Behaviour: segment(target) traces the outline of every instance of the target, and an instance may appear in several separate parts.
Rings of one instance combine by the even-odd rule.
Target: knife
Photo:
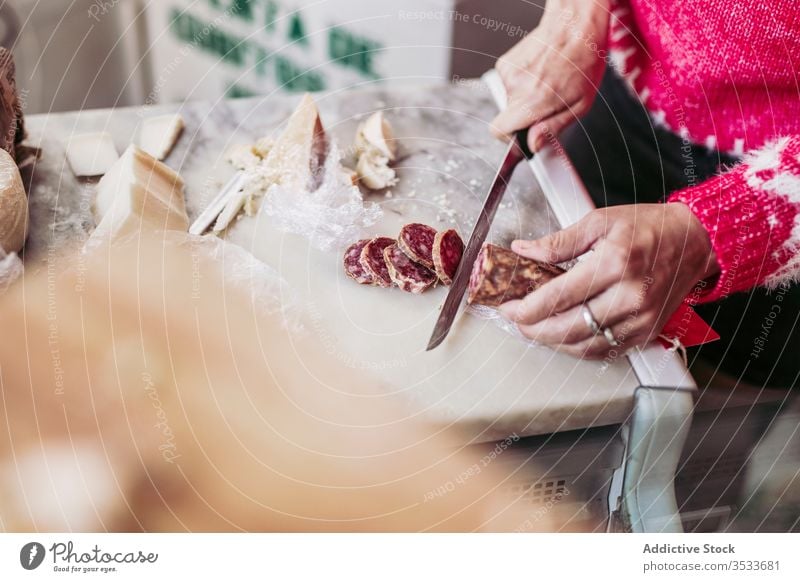
[[[500,203],[516,168],[522,160],[531,160],[534,155],[528,146],[528,129],[517,132],[515,139],[510,141],[501,164],[490,188],[483,206],[467,244],[452,284],[438,318],[426,350],[430,351],[440,345],[449,333],[460,307],[470,279],[472,268],[485,241]]]

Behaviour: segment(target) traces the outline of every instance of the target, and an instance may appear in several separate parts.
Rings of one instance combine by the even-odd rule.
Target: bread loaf
[[[28,206],[27,197],[19,170],[14,160],[9,153],[0,148],[0,245],[6,253],[12,253],[20,251],[24,244],[28,230]]]

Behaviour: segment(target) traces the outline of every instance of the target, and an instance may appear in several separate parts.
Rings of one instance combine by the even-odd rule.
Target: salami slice
[[[365,271],[372,276],[375,284],[382,287],[392,287],[392,282],[386,262],[384,258],[384,250],[388,247],[395,244],[396,240],[386,237],[377,237],[368,242],[362,249],[360,261]]]
[[[408,292],[418,294],[423,292],[436,282],[437,278],[434,273],[421,265],[411,260],[404,252],[400,250],[398,245],[391,245],[384,250],[384,256],[392,281],[402,290]]]
[[[436,274],[441,281],[446,285],[451,285],[457,269],[461,260],[464,249],[464,243],[456,230],[452,229],[436,233],[433,248],[433,261]]]
[[[433,254],[434,241],[437,233],[437,231],[431,227],[420,223],[413,223],[405,226],[401,229],[397,242],[399,249],[403,252],[411,259],[429,269],[434,269]]]
[[[369,271],[361,264],[361,255],[364,248],[370,241],[369,239],[364,239],[350,245],[345,252],[344,259],[344,268],[346,275],[360,284],[375,285],[375,279]]]
[[[512,300],[521,299],[547,282],[564,273],[564,270],[552,265],[542,263],[520,256],[508,249],[489,244],[484,244],[472,270],[469,286],[468,303],[495,307]]]

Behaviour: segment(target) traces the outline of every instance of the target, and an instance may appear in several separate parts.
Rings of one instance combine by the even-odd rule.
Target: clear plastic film
[[[269,188],[259,210],[265,213],[279,230],[305,236],[315,248],[325,251],[343,248],[361,237],[364,229],[376,223],[382,217],[382,211],[378,205],[364,202],[361,192],[353,183],[352,174],[341,166],[341,154],[336,144],[332,141],[324,169],[324,176],[320,188],[313,192],[300,193],[294,188],[276,184]]]
[[[279,315],[284,328],[292,332],[299,332],[303,330],[301,310],[289,285],[276,270],[260,261],[243,248],[212,235],[197,236],[175,231],[168,231],[164,233],[164,244],[190,245],[193,253],[198,253],[208,261],[215,269],[217,265],[222,269],[222,275],[226,284],[245,293],[250,299],[251,304],[261,315]]]
[[[506,319],[496,308],[480,305],[470,305],[467,310],[468,313],[481,319],[490,321],[504,331],[518,340],[523,342],[531,346],[541,347],[541,345],[525,337],[520,331],[517,325]]]
[[[83,249],[83,253],[92,253],[103,249],[103,243],[115,245],[136,244],[141,237],[157,240],[163,245],[188,246],[190,250],[198,272],[197,276],[202,279],[204,271],[209,276],[222,278],[227,286],[240,291],[249,297],[251,306],[261,315],[268,316],[278,315],[283,327],[292,332],[300,332],[304,330],[302,312],[294,292],[289,285],[275,269],[260,261],[243,248],[212,235],[197,236],[177,231],[144,231],[114,238],[112,242],[107,239],[89,239]],[[215,273],[210,273],[207,269],[214,269]]]

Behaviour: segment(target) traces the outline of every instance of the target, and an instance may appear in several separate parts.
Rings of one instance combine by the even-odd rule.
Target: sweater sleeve
[[[699,301],[706,302],[717,300],[733,293],[761,285],[773,288],[800,280],[800,135],[782,138],[746,155],[741,163],[722,174],[697,185],[672,194],[667,201],[686,203],[708,232],[721,270],[715,286],[707,290]]]

